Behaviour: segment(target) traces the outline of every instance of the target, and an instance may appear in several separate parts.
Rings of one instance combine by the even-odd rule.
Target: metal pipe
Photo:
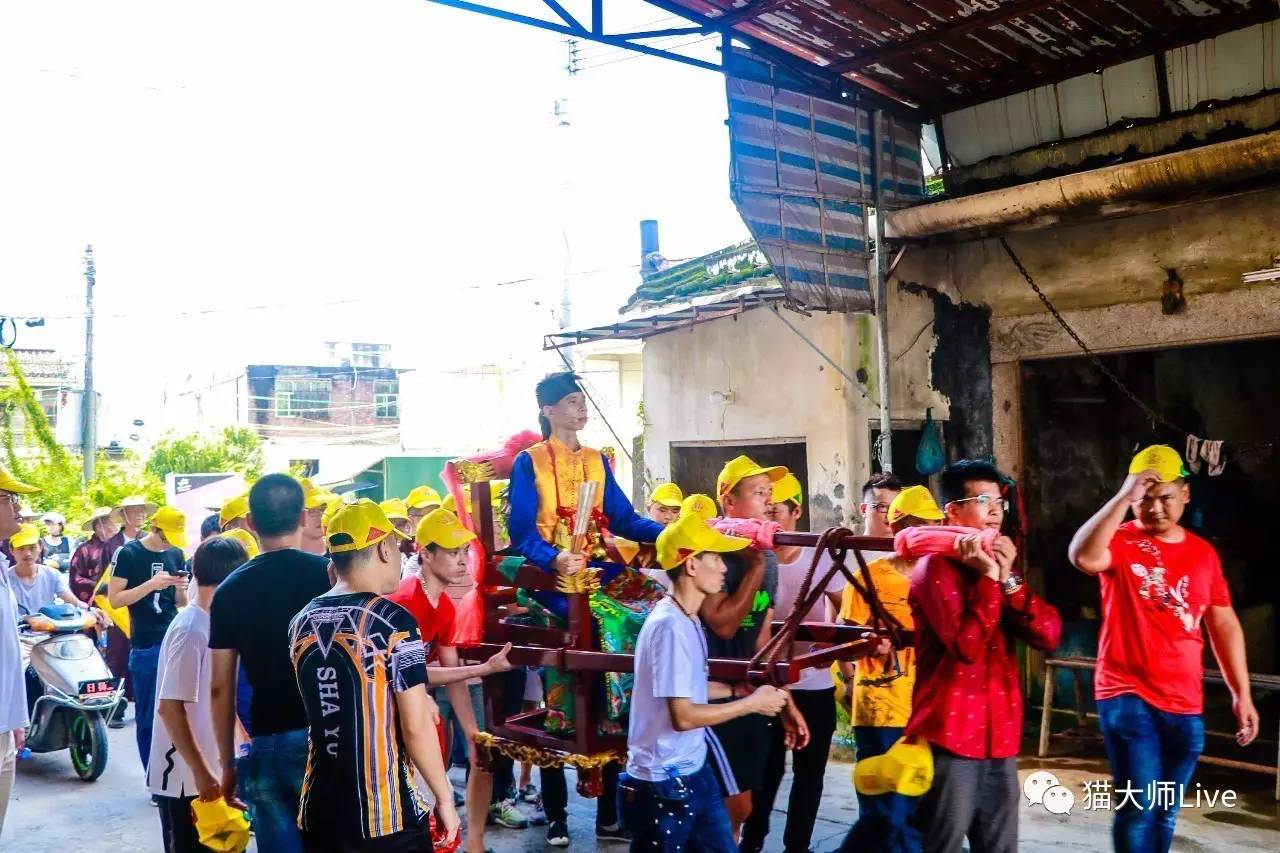
[[[1252,180],[1280,172],[1280,131],[1271,131],[1241,139],[1228,141],[1123,164],[1071,174],[970,196],[928,203],[888,213],[885,218],[885,234],[891,239],[916,239],[968,229],[1006,227],[1024,223],[1039,217],[1121,202],[1154,198],[1167,198],[1205,190],[1207,186]]]
[[[873,537],[850,534],[833,539],[829,544],[839,548],[846,548],[867,551],[894,552],[894,539],[890,537]],[[815,532],[792,531],[788,532],[777,532],[772,539],[776,545],[810,547],[816,546],[822,534]]]
[[[883,116],[881,110],[875,110],[872,115],[873,158],[872,158],[876,215],[876,227],[874,260],[875,302],[877,323],[878,363],[878,395],[880,403],[880,442],[878,452],[881,470],[887,473],[893,472],[890,371],[889,320],[887,292],[886,257],[886,213],[883,195]]]

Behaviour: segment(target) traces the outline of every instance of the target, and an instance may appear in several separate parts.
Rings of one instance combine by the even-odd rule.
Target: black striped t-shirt
[[[411,782],[412,776],[398,723],[395,694],[427,682],[424,650],[414,618],[399,605],[369,592],[315,598],[295,617],[290,627],[292,661],[309,723],[309,749],[298,823],[303,830],[331,833],[338,838],[374,838],[418,827],[425,818],[425,810]]]

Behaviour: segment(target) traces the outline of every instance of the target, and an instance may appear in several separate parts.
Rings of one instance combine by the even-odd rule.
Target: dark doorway
[[[803,441],[790,442],[727,444],[673,443],[671,447],[671,478],[686,494],[699,492],[716,497],[716,478],[726,462],[736,456],[745,454],[762,466],[784,465],[800,480],[804,493],[808,494],[806,445]],[[802,528],[807,529],[808,513],[800,521]]]
[[[1280,363],[1280,340],[1266,340],[1104,356],[1104,363],[1158,413],[1199,437],[1226,440],[1229,462],[1220,477],[1209,477],[1205,467],[1191,477],[1192,502],[1183,519],[1184,525],[1213,544],[1220,554],[1233,601],[1244,628],[1250,668],[1255,673],[1277,673],[1276,603],[1280,600],[1280,578],[1269,536],[1280,517],[1280,395],[1275,371]],[[1067,546],[1076,529],[1119,489],[1134,451],[1149,444],[1165,443],[1185,453],[1186,437],[1153,423],[1085,357],[1022,364],[1024,493],[1029,522],[1028,556],[1030,576],[1042,578],[1049,601],[1058,607],[1065,622],[1062,653],[1095,654],[1100,602],[1098,580],[1075,570],[1067,561]],[[1207,709],[1225,701],[1225,690],[1209,688],[1206,692]],[[1271,703],[1266,695],[1255,698],[1260,708]],[[1233,726],[1228,713],[1218,726]],[[1206,664],[1215,664],[1206,644]],[[1271,450],[1254,448],[1272,443]]]

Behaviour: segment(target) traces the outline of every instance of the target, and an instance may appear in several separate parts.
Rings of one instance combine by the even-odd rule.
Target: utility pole
[[[874,185],[873,193],[876,212],[874,268],[874,285],[877,326],[878,362],[878,394],[880,402],[880,445],[878,449],[882,471],[889,473],[893,472],[890,367],[888,292],[886,278],[887,248],[885,244],[885,202],[883,186],[884,173],[883,169],[884,119],[882,111],[877,109],[872,114],[873,173]]]
[[[82,398],[82,419],[81,430],[83,461],[83,474],[86,485],[92,481],[95,475],[96,437],[96,409],[94,393],[93,358],[94,345],[93,340],[94,309],[93,294],[96,273],[92,245],[87,245],[84,256],[86,287],[86,316],[84,382]]]

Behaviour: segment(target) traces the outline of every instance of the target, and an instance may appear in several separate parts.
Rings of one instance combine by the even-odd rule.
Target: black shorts
[[[778,724],[774,719],[757,714],[749,714],[711,728],[721,744],[739,791],[744,793],[762,788],[769,751],[768,746],[773,740],[773,727]],[[722,789],[726,787],[722,779]]]
[[[302,831],[302,845],[305,853],[419,853],[432,848],[428,824],[425,820],[418,826],[388,835],[366,839],[345,839],[323,831]]]

